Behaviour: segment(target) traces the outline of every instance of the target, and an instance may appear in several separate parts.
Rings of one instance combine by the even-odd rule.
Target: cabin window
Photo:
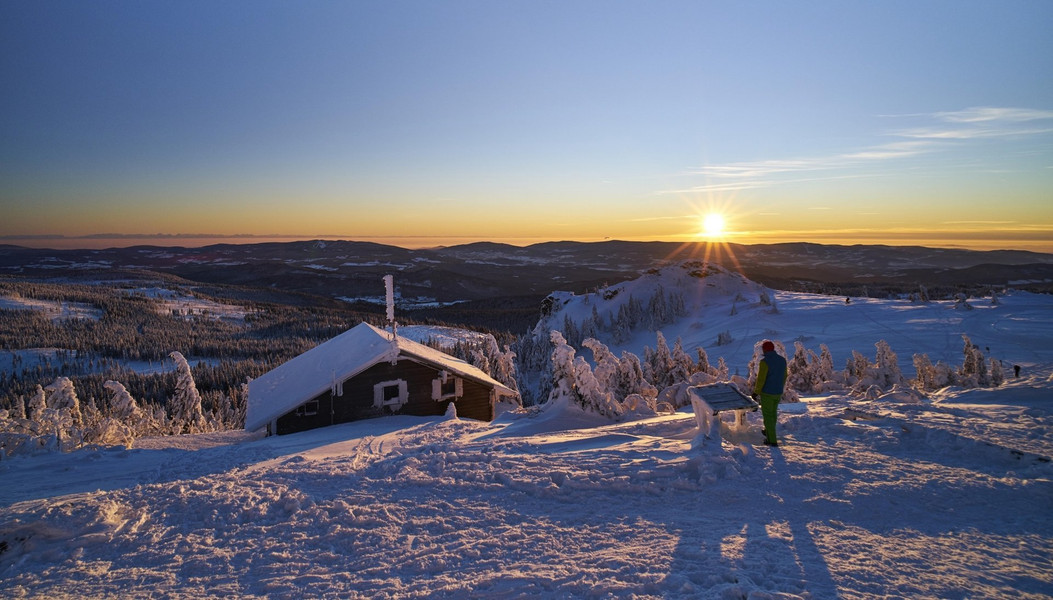
[[[443,370],[438,377],[432,381],[432,399],[436,401],[442,401],[459,398],[463,395],[463,379],[449,374]]]
[[[318,400],[312,400],[298,407],[295,412],[296,416],[312,416],[318,414],[319,404]]]
[[[387,407],[394,412],[398,411],[408,400],[408,386],[406,380],[392,380],[378,383],[374,385],[374,406],[381,409]]]

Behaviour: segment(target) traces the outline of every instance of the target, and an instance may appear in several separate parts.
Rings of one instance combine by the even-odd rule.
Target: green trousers
[[[781,397],[780,395],[760,393],[760,402],[763,419],[764,427],[766,431],[767,440],[772,443],[777,443],[776,429],[778,409],[778,405]]]

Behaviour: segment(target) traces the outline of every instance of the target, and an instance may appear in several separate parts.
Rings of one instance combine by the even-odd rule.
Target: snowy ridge
[[[678,338],[689,353],[696,348],[706,349],[711,365],[723,356],[732,371],[744,374],[757,342],[766,338],[784,343],[790,359],[796,341],[817,352],[821,343],[830,348],[836,369],[842,369],[856,350],[872,358],[875,344],[884,339],[896,354],[902,372],[909,377],[914,376],[913,354],[927,354],[934,363],[962,364],[963,334],[968,335],[987,357],[1001,361],[1008,371],[1015,363],[1027,368],[1043,363],[1043,348],[1053,337],[1053,321],[1046,316],[1053,308],[1053,296],[1010,290],[993,301],[989,298],[954,301],[915,302],[905,299],[850,298],[794,292],[775,291],[719,266],[692,261],[645,273],[640,278],[581,296],[562,291],[551,295],[551,312],[540,319],[533,332],[537,338],[556,328],[567,335],[567,324],[572,322],[580,338],[591,336],[605,343],[616,356],[625,350],[642,356],[644,346],[656,347],[655,331],[661,331],[670,345]],[[644,314],[631,332],[619,331],[612,325],[631,297],[642,306]],[[658,293],[683,299],[680,313],[668,311],[651,320],[648,304]]]
[[[651,305],[656,298],[665,299],[668,294],[678,296],[677,300],[682,303],[682,313],[686,315],[700,315],[708,308],[759,303],[762,296],[769,296],[773,293],[766,287],[718,265],[706,264],[696,261],[687,261],[676,265],[647,271],[638,278],[609,286],[595,292],[579,295],[568,292],[552,292],[548,304],[551,308],[540,320],[534,331],[547,335],[548,330],[560,328],[567,319],[579,324],[587,322],[597,316],[607,324],[614,322],[634,301],[646,310],[655,310]]]

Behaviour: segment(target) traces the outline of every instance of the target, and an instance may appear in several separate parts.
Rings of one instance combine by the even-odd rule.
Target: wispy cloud
[[[957,142],[974,139],[1037,135],[1053,133],[1053,111],[1037,109],[993,107],[975,107],[956,111],[900,115],[882,115],[889,118],[906,119],[922,119],[928,123],[918,127],[888,131],[883,134],[900,140],[824,156],[786,158],[705,165],[691,171],[688,175],[704,177],[707,183],[685,189],[664,191],[660,193],[707,192],[730,192],[771,187],[803,182],[876,176],[878,173],[859,171],[868,166],[944,151]],[[853,174],[825,177],[800,178],[793,175],[851,170]]]
[[[803,177],[787,179],[755,179],[751,180],[745,179],[729,183],[709,183],[683,188],[664,190],[655,193],[659,194],[684,194],[707,193],[730,192],[771,187],[776,185],[781,186],[790,184],[807,183],[823,181],[854,179],[874,177],[878,175],[871,173],[858,173],[854,174],[822,177]]]
[[[900,141],[867,148],[851,152],[827,156],[790,159],[780,159],[732,163],[724,165],[709,165],[698,168],[694,173],[713,177],[734,178],[748,178],[763,177],[778,174],[828,170],[852,167],[871,161],[888,160],[916,155],[928,151],[933,143],[922,141]]]
[[[948,112],[938,112],[933,115],[940,119],[950,122],[968,123],[987,122],[1023,122],[1039,120],[1053,120],[1053,111],[1046,110],[1015,108],[975,107],[960,111]]]
[[[1053,127],[1034,126],[1034,122],[1053,121],[1053,111],[1036,109],[985,107],[974,107],[958,111],[932,113],[929,117],[939,122],[936,125],[898,131],[893,135],[915,139],[963,140],[1015,136],[1039,135],[1053,132]]]

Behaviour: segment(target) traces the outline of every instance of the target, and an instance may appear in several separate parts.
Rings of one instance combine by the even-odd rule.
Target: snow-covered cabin
[[[450,402],[454,404],[458,416],[487,421],[494,419],[496,404],[500,396],[514,396],[515,392],[468,363],[437,350],[362,322],[345,332],[290,360],[250,382],[245,427],[250,432],[267,426],[269,434],[286,434],[339,423],[391,414],[403,414],[425,416],[446,414]]]

